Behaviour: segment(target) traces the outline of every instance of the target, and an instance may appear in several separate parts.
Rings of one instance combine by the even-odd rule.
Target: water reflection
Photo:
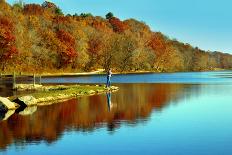
[[[106,94],[107,100],[108,110],[110,111],[113,106],[112,107],[111,96],[111,92],[107,92]]]
[[[20,106],[19,108],[15,110],[15,113],[21,115],[31,115],[36,112],[37,108],[37,106],[29,106],[31,107],[24,106]]]
[[[29,143],[46,141],[48,144],[58,140],[65,131],[72,131],[91,132],[98,128],[106,127],[108,131],[114,132],[123,125],[132,125],[134,126],[150,119],[151,112],[157,113],[170,104],[182,99],[186,99],[192,95],[197,93],[192,92],[199,90],[200,85],[170,84],[124,84],[119,86],[121,90],[115,93],[108,93],[105,95],[86,97],[70,100],[63,103],[42,107],[32,107],[29,109],[20,109],[15,113],[6,121],[0,121],[0,149],[6,149],[7,146],[15,142],[25,142]]]

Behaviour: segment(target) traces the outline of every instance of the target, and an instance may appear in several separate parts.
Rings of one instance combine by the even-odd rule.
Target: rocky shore
[[[106,92],[113,92],[118,90],[120,88],[113,86],[107,88],[103,85],[68,85],[70,86],[64,85],[49,86],[37,85],[20,84],[16,86],[17,91],[30,91],[34,90],[36,92],[30,93],[26,95],[9,97],[0,97],[0,113],[5,114],[12,113],[12,111],[19,111],[22,109],[38,106],[50,105],[56,103],[57,103],[74,98],[83,96],[87,96],[105,93]]]

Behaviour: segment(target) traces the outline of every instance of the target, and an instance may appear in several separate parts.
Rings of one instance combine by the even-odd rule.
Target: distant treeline
[[[85,13],[70,15],[64,15],[61,9],[53,3],[45,1],[42,5],[36,4],[25,4],[20,1],[11,6],[3,0],[0,1],[0,72],[9,72],[13,71],[22,72],[34,72],[38,73],[45,72],[58,72],[87,71],[94,70],[100,68],[108,69],[109,67],[118,72],[143,70],[150,71],[166,72],[185,71],[198,71],[220,69],[232,69],[232,55],[218,52],[207,52],[187,44],[171,39],[159,32],[152,32],[150,28],[145,23],[132,19],[122,21],[111,13],[106,14],[106,17],[93,16],[91,13]]]

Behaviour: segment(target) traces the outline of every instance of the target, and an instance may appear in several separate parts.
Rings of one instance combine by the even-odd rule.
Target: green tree
[[[13,5],[13,7],[17,7],[18,8],[23,9],[25,2],[24,4],[23,0],[20,0],[16,1]]]
[[[94,16],[90,13],[81,13],[80,16],[84,18],[86,17],[90,17]]]
[[[55,11],[56,14],[59,15],[64,15],[62,11],[58,6]]]
[[[106,14],[106,19],[110,19],[110,18],[114,17],[113,13],[111,12],[110,12]]]

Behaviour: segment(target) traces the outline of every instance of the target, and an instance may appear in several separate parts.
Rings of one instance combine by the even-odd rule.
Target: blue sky
[[[140,21],[143,21],[150,26],[152,30],[162,32],[171,38],[175,38],[180,41],[193,45],[205,50],[217,51],[221,51],[232,54],[232,1],[230,0],[51,0],[55,3],[66,13],[74,14],[75,13],[90,12],[94,15],[103,16],[110,11],[114,13],[114,15],[122,19],[134,18]],[[23,0],[27,3],[42,3],[44,0]],[[12,3],[16,0],[8,0],[8,2]]]

